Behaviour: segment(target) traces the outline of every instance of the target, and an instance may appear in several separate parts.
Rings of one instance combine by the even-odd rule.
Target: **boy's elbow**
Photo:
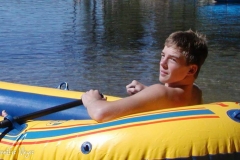
[[[97,110],[92,111],[94,112],[89,112],[90,117],[94,120],[100,123],[105,122],[111,120],[111,119],[106,112],[101,109],[97,109]]]
[[[94,120],[100,123],[105,122],[104,120],[104,116],[100,113],[93,113],[95,114],[91,114],[90,117]]]

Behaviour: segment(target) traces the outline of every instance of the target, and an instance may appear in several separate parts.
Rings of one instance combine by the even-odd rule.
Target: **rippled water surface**
[[[160,53],[165,39],[171,32],[190,29],[197,30],[207,35],[209,43],[209,55],[201,71],[197,82],[203,90],[205,102],[222,101],[240,101],[240,75],[240,4],[215,3],[211,1],[183,0],[89,0],[51,0],[47,1],[39,0],[11,0],[2,0],[0,4],[0,51],[1,55],[0,64],[0,80],[5,81],[39,86],[56,87],[63,81],[68,82],[71,90],[85,91],[92,88],[99,89],[104,93],[119,96],[126,96],[125,85],[136,79],[148,85],[158,82],[159,63]]]

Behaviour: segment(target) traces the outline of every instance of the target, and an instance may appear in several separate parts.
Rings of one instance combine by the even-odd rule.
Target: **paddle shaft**
[[[24,122],[28,120],[33,119],[50,114],[60,111],[72,108],[83,104],[82,101],[83,100],[77,100],[75,101],[74,101],[67,103],[59,105],[49,108],[38,111],[21,116],[14,117],[13,120],[16,122],[20,122],[18,123]],[[7,119],[6,119],[2,121],[0,121],[0,128],[3,128],[11,126],[12,122]]]

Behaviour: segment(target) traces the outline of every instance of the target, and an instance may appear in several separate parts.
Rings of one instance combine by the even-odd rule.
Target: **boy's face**
[[[186,58],[181,52],[174,48],[165,46],[163,50],[162,49],[160,64],[160,70],[159,81],[165,84],[167,83],[170,84],[180,84],[182,80],[186,79],[184,78],[188,75],[190,68],[190,64],[188,67],[186,64]]]

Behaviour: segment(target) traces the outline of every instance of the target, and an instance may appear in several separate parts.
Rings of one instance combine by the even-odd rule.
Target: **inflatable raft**
[[[107,160],[178,160],[240,160],[240,105],[236,102],[218,102],[216,103],[192,106],[166,109],[126,116],[115,120],[103,123],[98,123],[90,119],[85,108],[81,105],[62,111],[35,119],[30,119],[23,122],[11,121],[12,125],[8,126],[2,126],[0,129],[0,160],[64,160],[98,160],[102,159]],[[63,104],[67,104],[72,101],[76,101],[81,96],[82,92],[71,91],[9,83],[5,82],[0,82],[0,109],[5,110],[13,117],[27,114],[28,115],[32,112]],[[114,97],[108,96],[108,100],[115,100],[119,97]],[[4,120],[2,116],[0,120]]]

